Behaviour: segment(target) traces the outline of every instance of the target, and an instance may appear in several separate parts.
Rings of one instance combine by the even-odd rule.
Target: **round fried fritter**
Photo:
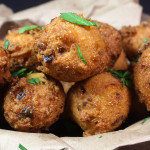
[[[146,104],[148,112],[149,110],[150,112],[150,44],[143,52],[136,65],[135,64],[134,73],[134,82],[137,93],[141,102]]]
[[[110,58],[112,51],[108,49],[108,45],[106,49],[106,47],[108,41],[100,33],[100,27],[94,26],[85,26],[71,23],[57,16],[51,23],[44,27],[37,42],[39,46],[38,60],[42,63],[42,66],[39,66],[38,69],[47,74],[59,80],[69,82],[74,82],[82,80],[92,76],[100,72],[108,70],[112,65],[112,58],[114,63],[116,58],[120,53],[122,51],[116,52],[117,56],[114,53],[114,57]],[[87,62],[87,64],[84,63],[79,56],[77,48],[79,46],[82,54],[84,58]],[[116,41],[110,41],[113,43]],[[102,32],[106,32],[105,30]]]
[[[11,80],[11,75],[9,71],[9,59],[7,51],[5,50],[1,47],[0,48],[0,84],[4,84],[6,82],[10,82]]]
[[[140,24],[140,25],[132,27],[133,26],[123,26],[121,30],[120,31],[120,32],[122,36],[123,40],[122,39],[123,49],[124,49],[126,54],[127,54],[127,57],[131,60],[135,59],[138,55],[138,51],[141,46],[145,43],[144,40],[146,38],[150,38],[150,20],[149,22]]]
[[[10,55],[10,70],[12,71],[16,71],[23,67],[27,67],[29,69],[33,70],[37,67],[36,66],[38,63],[36,55],[37,53],[37,47],[35,43],[35,37],[37,33],[38,33],[40,29],[38,28],[24,32],[25,33],[19,34],[18,31],[22,28],[17,28],[19,29],[13,29],[8,31],[8,35],[6,37],[4,41],[9,40],[9,44],[8,51]]]
[[[53,79],[47,79],[45,75],[42,73],[35,73],[25,77],[21,78],[14,82],[11,86],[9,90],[8,90],[4,100],[4,115],[6,120],[10,125],[13,128],[20,131],[36,132],[40,132],[40,131],[45,129],[45,130],[56,121],[58,120],[60,114],[63,112],[65,99],[65,95],[62,87],[60,83],[57,82]],[[41,81],[37,84],[29,83],[29,79],[37,79],[37,77]]]
[[[67,96],[67,109],[72,118],[84,131],[83,135],[86,136],[111,131],[119,127],[126,118],[128,114],[130,105],[130,96],[128,88],[123,86],[121,79],[114,77],[111,73],[105,72],[104,72],[86,80],[80,82],[76,84],[72,87]]]
[[[119,57],[116,61],[113,67],[112,66],[112,70],[127,70],[128,69],[128,65],[125,52],[124,53],[123,49]]]

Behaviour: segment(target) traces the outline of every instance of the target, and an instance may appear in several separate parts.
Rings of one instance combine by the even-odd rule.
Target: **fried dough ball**
[[[37,41],[40,47],[37,55],[38,59],[43,65],[38,67],[39,70],[59,80],[69,82],[74,82],[82,80],[101,72],[109,69],[112,64],[121,52],[121,50],[117,51],[117,54],[110,58],[111,52],[106,45],[108,45],[107,40],[100,34],[99,27],[95,26],[85,26],[71,23],[59,17],[57,17],[41,31],[40,37]],[[79,56],[77,48],[79,45],[82,55],[88,64],[84,63]],[[105,30],[102,32],[106,32]],[[110,41],[113,43],[114,41]]]
[[[45,130],[49,128],[54,122],[58,120],[60,114],[63,112],[65,99],[65,95],[62,86],[57,82],[53,79],[47,78],[46,77],[43,73],[35,73],[25,77],[21,78],[16,81],[12,84],[5,97],[4,102],[4,115],[6,120],[10,125],[13,128],[20,131],[35,132],[40,132],[41,130]],[[37,77],[41,81],[37,84],[29,83],[29,79],[36,79]]]
[[[135,26],[123,26],[120,32],[122,36],[123,40],[122,39],[123,46],[123,50],[124,48],[126,55],[127,53],[127,57],[131,60],[132,60],[138,56],[138,52],[139,48],[143,45],[144,41],[142,41],[146,38],[150,38],[150,20],[149,22],[140,24],[141,25]]]
[[[130,103],[130,96],[128,88],[123,86],[122,81],[118,78],[115,77],[111,74],[107,72],[104,72],[86,80],[79,82],[72,87],[67,96],[67,109],[72,118],[84,131],[83,135],[86,136],[92,135],[100,133],[108,132],[113,130],[120,126],[122,123],[127,117],[129,111]]]
[[[124,53],[123,49],[119,57],[112,68],[112,70],[127,70],[128,69],[128,65],[125,52]]]
[[[8,50],[10,55],[10,70],[12,71],[16,71],[23,67],[26,67],[32,70],[33,70],[37,67],[34,66],[38,65],[37,56],[36,58],[37,51],[37,47],[35,43],[35,38],[36,34],[41,30],[38,28],[24,32],[25,33],[19,34],[18,31],[22,28],[17,28],[19,29],[13,29],[8,31],[8,35],[6,37],[4,41],[9,40],[9,46]]]
[[[11,80],[11,75],[9,71],[9,59],[7,51],[5,50],[1,47],[0,48],[0,85],[2,85],[6,82],[10,82]]]
[[[149,44],[143,52],[136,65],[134,69],[134,82],[136,90],[140,100],[140,102],[145,103],[147,107],[147,110],[150,111],[150,46]]]

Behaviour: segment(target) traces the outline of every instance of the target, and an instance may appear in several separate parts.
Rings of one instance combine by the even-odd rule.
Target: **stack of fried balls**
[[[150,67],[149,63],[150,57],[150,43],[148,39],[150,36],[150,27],[149,23],[134,27],[124,27],[119,31],[107,24],[93,20],[84,18],[83,15],[79,15],[74,13],[61,13],[61,15],[53,19],[50,24],[42,27],[37,25],[14,28],[8,31],[7,35],[0,43],[0,89],[3,94],[1,94],[1,119],[3,115],[6,122],[15,130],[26,132],[42,132],[51,129],[51,127],[59,118],[72,120],[82,128],[83,132],[83,136],[87,136],[112,131],[118,128],[127,118],[132,107],[132,102],[131,98],[134,94],[134,86],[139,97],[139,101],[146,104],[148,112],[150,109],[150,72],[149,74]],[[127,61],[126,54],[131,62]],[[130,68],[128,66],[130,62]]]

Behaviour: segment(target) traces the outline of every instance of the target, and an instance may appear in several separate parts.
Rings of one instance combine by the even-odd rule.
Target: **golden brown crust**
[[[109,68],[113,66],[119,56],[120,56],[122,49],[121,36],[118,30],[117,30],[111,26],[105,23],[100,22],[96,22],[98,23],[102,26],[99,28],[100,34],[103,38],[106,43],[107,53],[109,57],[108,56],[109,60]]]
[[[35,67],[38,63],[36,55],[37,53],[37,47],[35,43],[35,37],[38,32],[41,29],[37,28],[33,30],[27,31],[21,34],[20,34],[17,32],[21,29],[19,28],[17,29],[9,30],[7,35],[4,41],[9,40],[9,46],[8,51],[10,55],[10,67],[11,71],[15,71],[21,68],[22,67],[27,67],[29,69],[33,69],[37,68]]]
[[[84,131],[83,135],[86,136],[111,131],[121,125],[121,124],[126,118],[128,114],[130,105],[130,97],[129,90],[125,87],[122,84],[121,80],[112,76],[110,73],[106,72],[97,75],[84,81],[78,83],[73,86],[69,92],[67,96],[67,108],[70,112],[70,114],[73,120],[79,124],[80,126]]]
[[[150,46],[146,48],[143,52],[140,58],[139,58],[138,62],[135,66],[134,71],[134,80],[135,88],[139,97],[139,98],[141,102],[146,104],[148,112],[149,110],[150,112],[150,87],[149,89],[150,81],[150,62],[149,64],[150,58]]]
[[[4,84],[4,83],[12,81],[11,80],[11,75],[9,71],[9,59],[7,51],[5,50],[1,47],[0,48],[0,84]]]
[[[0,40],[0,47],[4,48],[4,41],[2,40]]]
[[[122,49],[116,50],[114,48],[108,51],[109,46],[105,47],[114,37],[110,38],[106,37],[111,34],[102,34],[101,27],[99,28],[96,26],[82,26],[68,22],[63,19],[59,17],[53,20],[51,24],[47,25],[42,32],[40,37],[37,41],[40,47],[43,47],[39,51],[38,56],[38,60],[44,65],[37,68],[45,73],[50,75],[55,78],[62,81],[70,82],[74,82],[82,80],[101,72],[108,70],[115,60],[119,55]],[[87,62],[87,65],[81,60],[78,54],[77,47],[79,46],[83,56]],[[112,48],[114,44],[110,44]],[[103,26],[102,29],[106,29]],[[113,33],[113,30],[110,31]],[[102,32],[106,32],[105,30]],[[44,60],[45,57],[45,62]]]
[[[65,99],[65,95],[61,85],[53,79],[46,79],[41,77],[40,79],[40,83],[36,84],[28,83],[28,82],[27,78],[23,77],[14,82],[13,83],[7,93],[4,100],[4,114],[5,118],[10,125],[15,129],[21,131],[36,132],[40,132],[42,128],[43,130],[48,129],[50,125],[51,125],[56,121],[58,120],[60,114],[63,112]]]
[[[113,67],[112,66],[112,70],[127,70],[128,69],[128,65],[125,52],[124,51],[123,49],[119,57],[116,61]]]
[[[131,60],[132,60],[138,56],[138,52],[140,47],[144,44],[141,42],[145,39],[144,38],[150,37],[150,21],[147,23],[143,23],[138,26],[133,26],[135,27],[129,26],[123,26],[121,30],[120,29],[121,36],[122,34],[122,38],[123,50],[124,48],[126,55],[127,53],[127,57]]]

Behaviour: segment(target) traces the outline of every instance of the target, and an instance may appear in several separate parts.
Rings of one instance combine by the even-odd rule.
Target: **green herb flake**
[[[150,118],[148,117],[144,119],[141,123],[142,124],[143,124]]]
[[[132,60],[136,63],[138,62],[138,61],[141,56],[142,55],[138,55],[135,59]]]
[[[7,50],[8,50],[9,45],[9,43],[10,45],[9,40],[6,40],[4,45],[4,49]]]
[[[99,138],[102,138],[104,136],[99,136]]]
[[[30,78],[32,79],[28,79],[28,83],[36,84],[40,83],[40,82],[39,78]]]
[[[84,63],[85,64],[87,64],[87,62],[82,55],[81,51],[79,46],[77,47],[78,53],[78,54],[80,58]]]
[[[29,75],[33,73],[38,73],[35,71],[31,71],[27,73],[26,74],[27,68],[23,68],[18,71],[16,72],[11,72],[11,74],[15,79],[15,77],[19,77],[20,79],[20,77],[24,77]]]
[[[24,33],[26,31],[32,30],[36,28],[40,28],[42,31],[42,27],[37,25],[33,26],[25,26],[21,28],[18,32],[20,34]]]
[[[100,24],[93,22],[87,20],[71,12],[66,12],[68,13],[61,13],[61,16],[60,17],[72,23],[78,24],[79,25],[92,26],[96,26],[100,27]]]
[[[143,39],[142,44],[145,44],[149,38],[147,37]]]
[[[20,69],[19,71],[11,73],[11,74],[14,78],[18,76],[19,77],[21,77],[25,75],[25,71],[28,69],[25,68]]]
[[[124,86],[131,88],[133,87],[133,84],[131,80],[129,79],[133,76],[132,75],[130,72],[122,70],[118,70],[116,71],[109,69],[108,72],[109,72],[116,75],[120,78],[121,78],[122,81]]]
[[[19,149],[22,150],[28,150],[21,144],[19,144]]]

